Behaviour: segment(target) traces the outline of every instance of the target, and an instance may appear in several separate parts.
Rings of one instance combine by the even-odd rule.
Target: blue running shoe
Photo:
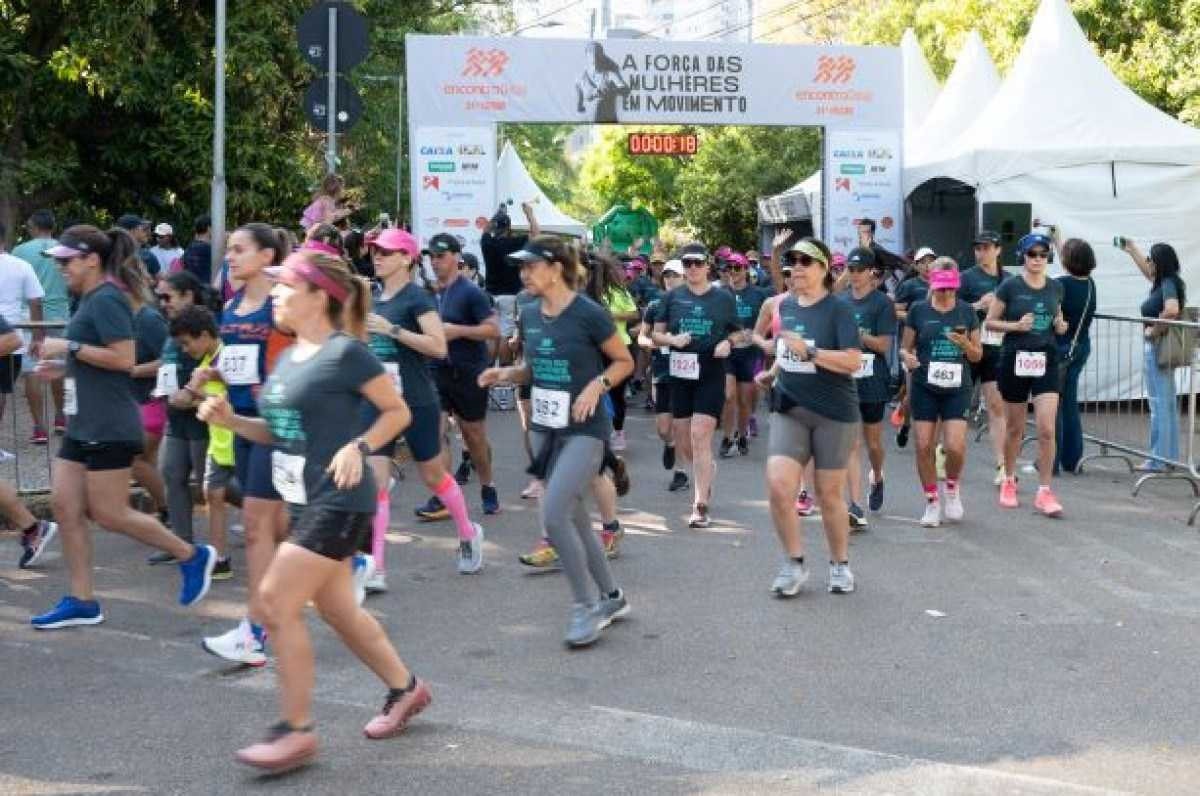
[[[437,521],[446,519],[450,516],[448,510],[436,495],[430,497],[426,504],[415,509],[416,516],[423,521]]]
[[[209,590],[212,580],[212,574],[218,559],[215,549],[208,545],[197,545],[193,557],[187,561],[179,564],[182,581],[179,602],[185,607],[193,605],[203,599]]]
[[[484,514],[489,515],[494,515],[500,513],[500,505],[496,488],[493,486],[486,485],[481,487],[481,501]]]
[[[31,618],[31,623],[34,628],[43,630],[64,628],[73,626],[94,625],[102,623],[104,618],[98,602],[94,600],[80,600],[72,596],[64,596],[52,611]]]

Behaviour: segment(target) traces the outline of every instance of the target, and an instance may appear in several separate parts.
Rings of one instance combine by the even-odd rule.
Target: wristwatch
[[[73,356],[78,355],[83,345],[78,341],[73,340],[68,342],[67,349],[68,353]]]
[[[612,389],[612,384],[606,375],[602,374],[597,377],[598,381],[602,384],[603,388],[607,391]]]
[[[367,442],[364,437],[359,437],[356,442],[357,450],[365,457],[371,456],[372,451],[370,446]]]
[[[394,324],[390,327],[389,331],[389,335],[394,339],[398,339],[402,330],[402,326]]]
[[[806,350],[806,361],[810,362],[814,361],[816,356],[820,353],[820,349],[814,345],[809,345]]]

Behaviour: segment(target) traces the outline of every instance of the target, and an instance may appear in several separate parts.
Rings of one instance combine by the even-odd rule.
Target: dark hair
[[[340,253],[345,254],[345,249],[340,231],[334,225],[323,223],[313,226],[306,234],[305,240],[323,243],[335,247]]]
[[[243,232],[249,235],[259,249],[271,249],[274,253],[272,265],[279,265],[291,251],[292,246],[281,230],[261,222],[251,222],[238,227],[237,231]]]
[[[184,309],[169,322],[169,333],[172,337],[183,336],[197,338],[206,333],[216,339],[219,335],[216,318],[212,311],[203,305],[194,305]]]
[[[814,237],[802,237],[799,242],[807,242],[819,249],[825,257],[825,268],[826,272],[823,281],[823,285],[825,289],[831,291],[835,282],[835,277],[832,270],[832,253],[828,246],[818,239]]]
[[[194,219],[193,230],[194,234],[203,234],[208,232],[211,228],[212,224],[212,220],[210,214],[201,214]]]
[[[221,299],[216,290],[203,283],[191,271],[180,271],[167,276],[164,281],[174,292],[191,295],[192,305],[206,307],[215,313],[221,311],[222,307]]]
[[[868,227],[872,235],[874,235],[876,228],[876,223],[873,219],[869,218],[863,218],[858,221],[859,225]]]
[[[585,284],[580,287],[593,300],[603,305],[610,291],[624,287],[615,277],[615,273],[621,269],[620,262],[608,254],[598,254],[589,256],[587,266],[587,275]]]
[[[1180,274],[1181,268],[1177,253],[1171,245],[1164,243],[1156,243],[1150,247],[1149,258],[1155,266],[1153,288],[1158,289],[1164,280],[1171,279],[1175,282],[1181,308],[1186,305],[1185,284]]]
[[[99,259],[102,273],[113,280],[126,292],[137,292],[144,303],[151,303],[148,287],[149,280],[138,256],[138,246],[128,231],[117,226],[105,232],[92,225],[81,224],[72,226],[63,231],[62,237],[84,242]]]
[[[1065,270],[1073,276],[1086,277],[1096,268],[1096,260],[1094,251],[1088,242],[1077,238],[1070,238],[1062,245],[1062,263]]]
[[[40,231],[52,232],[56,225],[56,221],[54,213],[48,209],[40,209],[35,211],[29,216],[28,225],[33,228]]]
[[[527,246],[541,248],[551,254],[551,261],[559,263],[561,267],[563,281],[569,289],[576,289],[578,263],[574,249],[561,239],[552,235],[539,235],[529,240]]]

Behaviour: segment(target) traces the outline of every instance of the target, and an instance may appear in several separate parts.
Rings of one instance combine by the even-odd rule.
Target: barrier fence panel
[[[15,486],[20,495],[49,494],[51,464],[62,439],[52,431],[56,412],[55,393],[61,395],[61,380],[52,388],[52,383],[34,376],[36,361],[31,344],[35,332],[51,336],[61,336],[66,323],[59,321],[47,322],[23,322],[14,325],[25,341],[23,353],[14,353],[5,358],[3,365],[6,369],[0,376],[0,387],[12,383],[11,392],[0,395],[0,405],[5,416],[0,426],[0,479]],[[34,423],[31,404],[40,404],[45,415],[38,426],[48,434],[45,443],[33,440]]]

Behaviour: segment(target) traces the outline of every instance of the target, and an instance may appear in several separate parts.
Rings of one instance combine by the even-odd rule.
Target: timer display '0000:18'
[[[628,154],[633,155],[695,155],[698,149],[698,136],[694,133],[629,133],[627,141]]]

